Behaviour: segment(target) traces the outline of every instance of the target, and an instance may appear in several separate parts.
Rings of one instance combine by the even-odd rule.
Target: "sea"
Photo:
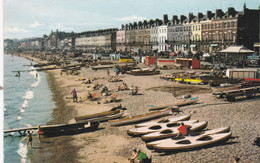
[[[37,72],[32,65],[36,63],[31,60],[21,57],[17,56],[8,54],[4,54],[4,122],[4,130],[9,129],[25,127],[37,126],[39,124],[44,125],[52,119],[52,110],[55,106],[50,88],[48,84],[45,72]],[[30,156],[33,150],[39,149],[36,144],[34,146],[34,141],[37,142],[38,141],[37,136],[33,140],[33,148],[31,149],[26,147],[27,140],[20,142],[22,138],[18,132],[13,133],[4,133],[4,163],[30,163]],[[13,72],[14,71],[20,71],[20,77],[16,77],[17,72]],[[37,132],[34,132],[35,136],[36,136]],[[19,70],[25,70],[24,72]]]

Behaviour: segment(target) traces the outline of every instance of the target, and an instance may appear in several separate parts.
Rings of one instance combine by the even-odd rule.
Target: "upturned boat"
[[[168,104],[156,106],[151,107],[147,108],[151,111],[156,110],[158,110],[172,106],[179,106],[177,107],[188,105],[193,104],[199,101],[199,97],[197,96],[189,99],[184,99],[179,101],[175,103]]]
[[[228,127],[221,127],[223,128],[211,129],[213,130],[202,131],[199,135],[193,136],[188,136],[176,138],[169,138],[153,141],[146,144],[146,147],[151,150],[154,149],[154,146],[162,143],[172,142],[176,141],[175,142],[182,140],[189,140],[190,138],[194,139],[195,137],[195,139],[208,135],[210,135],[220,133],[227,132],[231,129]]]
[[[126,72],[126,73],[136,76],[149,75],[153,75],[161,73],[160,72],[160,70],[159,69],[151,68],[143,68],[141,69],[136,69],[129,71]]]
[[[84,120],[85,121],[90,119],[103,117],[105,116],[112,115],[120,113],[120,110],[115,110],[113,111],[107,111],[93,114],[89,114],[81,116],[74,117],[74,118],[77,122],[80,121]]]
[[[199,120],[192,120],[188,121],[182,121],[167,123],[159,124],[148,126],[136,128],[131,129],[127,131],[127,134],[131,136],[138,136],[150,133],[162,131],[168,129],[174,130],[178,130],[178,129],[181,124],[181,123],[185,123],[185,125],[188,125],[192,127],[194,124],[195,126],[198,121]]]
[[[213,94],[220,92],[232,90],[240,89],[242,86],[242,84],[221,84],[221,86],[213,87],[211,87],[212,89]]]
[[[78,134],[80,133],[93,131],[97,129],[99,125],[99,123],[97,122],[91,122],[89,123],[81,123],[65,124],[55,125],[45,126],[47,127],[43,126],[41,128],[42,132],[43,130],[43,135],[49,137],[58,136],[67,135],[71,135]]]
[[[159,111],[146,114],[134,116],[135,117],[123,118],[124,119],[110,120],[108,121],[111,126],[117,126],[124,125],[128,124],[135,123],[142,121],[148,120],[150,119],[159,117],[167,115],[170,113],[170,109],[168,108],[166,109],[164,109]]]
[[[98,117],[90,118],[89,119],[77,120],[77,122],[103,122],[114,119],[117,119],[123,116],[124,112],[125,111],[122,111],[118,112],[117,114],[117,112],[113,114],[106,115]]]
[[[135,125],[135,127],[142,127],[156,125],[166,124],[175,122],[180,121],[186,120],[190,118],[190,115],[184,115],[182,116],[175,117],[169,118],[164,118],[160,120],[153,121],[141,123]]]
[[[154,145],[154,150],[160,152],[166,152],[179,150],[190,149],[201,147],[219,142],[228,140],[231,136],[232,135],[231,132],[227,132],[229,133],[217,133],[213,134],[201,135],[193,137],[187,137],[186,139],[176,140],[172,139],[168,139],[163,142],[159,143],[161,144]]]
[[[174,128],[170,128],[164,129],[159,131],[146,134],[140,137],[144,141],[152,141],[156,140],[161,139],[172,137],[177,135],[179,131],[178,132],[178,127],[172,127]],[[195,123],[189,126],[191,126],[190,131],[197,131],[203,129],[207,126],[207,122],[203,121],[205,122],[193,122]],[[185,125],[187,124],[185,123],[184,123]]]

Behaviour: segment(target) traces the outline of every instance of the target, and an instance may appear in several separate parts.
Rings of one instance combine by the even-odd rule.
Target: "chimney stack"
[[[207,11],[206,16],[207,19],[211,19],[213,17],[213,13],[211,11]]]
[[[183,15],[181,15],[180,18],[181,23],[183,23],[186,18],[187,20],[187,17]]]
[[[164,16],[163,14],[163,24],[166,25],[167,25],[168,21],[169,23],[168,16],[166,13]]]
[[[221,9],[217,9],[216,12],[215,19],[219,18],[223,18],[222,17],[224,14],[222,10]]]
[[[194,20],[195,15],[194,17],[193,13],[189,13],[189,24],[192,20],[193,18]]]

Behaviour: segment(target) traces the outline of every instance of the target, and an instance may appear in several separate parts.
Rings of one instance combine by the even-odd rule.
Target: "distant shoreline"
[[[29,159],[33,162],[46,162],[58,162],[57,159],[65,160],[65,163],[68,158],[73,162],[77,162],[73,159],[76,159],[75,154],[77,154],[76,149],[72,144],[71,142],[73,138],[67,138],[67,136],[50,138],[43,138],[43,142],[42,144],[38,144],[38,138],[35,136],[33,140],[33,145],[38,146],[39,146],[39,149],[35,150],[29,155],[28,154]],[[48,84],[50,89],[52,93],[52,99],[55,104],[55,108],[53,108],[52,113],[52,120],[46,123],[49,124],[61,124],[68,123],[69,119],[73,118],[72,116],[74,111],[74,107],[67,107],[65,102],[63,99],[62,88],[61,88],[57,86],[58,84],[54,76],[55,72],[49,71],[45,71]],[[33,58],[27,55],[19,54],[13,54],[27,59],[32,60],[38,63],[45,63],[45,61],[41,61],[36,58]],[[66,153],[66,157],[63,155],[62,151],[67,150],[67,148],[75,152]],[[66,145],[66,149],[60,149],[61,147],[60,143],[64,143],[65,141]]]

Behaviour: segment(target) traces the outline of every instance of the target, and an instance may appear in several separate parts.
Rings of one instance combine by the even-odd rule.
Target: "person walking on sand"
[[[38,135],[38,142],[41,143],[42,141],[41,140],[41,136],[39,136],[44,134],[44,132],[42,130],[41,126],[39,124],[38,127],[38,133],[37,131]]]
[[[73,102],[77,102],[77,93],[75,89],[76,88],[74,88],[71,93],[73,96]]]

